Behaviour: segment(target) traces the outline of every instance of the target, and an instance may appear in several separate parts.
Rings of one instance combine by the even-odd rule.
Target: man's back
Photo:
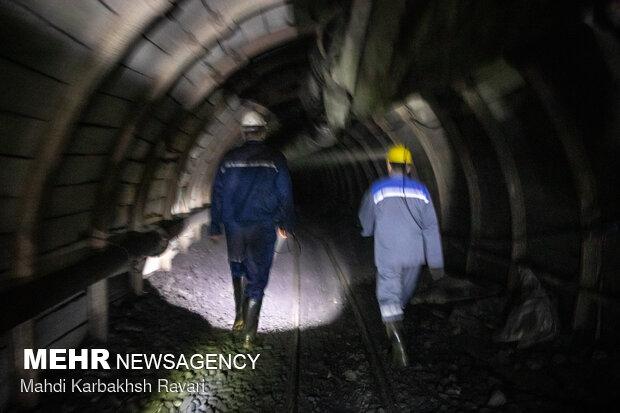
[[[416,180],[397,175],[381,179],[373,183],[363,202],[360,217],[364,231],[362,235],[375,237],[375,258],[378,263],[386,263],[405,266],[416,265],[421,265],[428,262],[430,266],[438,265],[442,260],[436,216],[429,191],[424,185]]]
[[[284,226],[292,225],[292,196],[291,183],[285,158],[281,153],[272,149],[262,142],[250,141],[243,145],[228,152],[221,163],[214,184],[212,200],[212,219],[216,224],[233,222],[238,223],[254,223],[258,222],[280,224]]]
[[[241,133],[246,142],[240,147],[232,150],[225,155],[216,174],[212,189],[210,237],[216,241],[225,229],[228,257],[232,277],[235,302],[235,319],[233,325],[233,333],[243,335],[244,348],[251,349],[258,329],[258,324],[264,292],[269,280],[269,274],[273,259],[277,233],[284,237],[293,229],[293,214],[292,184],[284,156],[279,152],[270,148],[262,142],[267,136],[267,123],[262,115],[254,110],[248,110],[243,116],[241,123]]]
[[[362,236],[374,236],[375,254],[375,262],[377,269],[376,293],[380,311],[392,348],[391,353],[394,366],[405,367],[409,364],[402,325],[404,314],[403,310],[413,295],[422,266],[426,263],[431,270],[443,268],[443,256],[437,219],[429,191],[422,183],[408,177],[413,164],[411,152],[403,145],[397,144],[390,147],[386,154],[386,164],[389,176],[376,181],[364,195],[359,212],[359,217],[362,228]]]

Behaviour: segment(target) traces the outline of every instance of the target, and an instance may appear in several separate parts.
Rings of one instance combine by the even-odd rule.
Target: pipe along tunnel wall
[[[238,122],[243,111],[256,103],[279,124],[270,139],[286,153],[294,173],[298,202],[307,209],[335,211],[351,218],[368,183],[385,172],[382,154],[391,142],[403,142],[413,150],[416,175],[428,185],[438,207],[449,270],[510,286],[520,265],[532,268],[557,298],[564,328],[594,332],[601,337],[613,334],[620,294],[618,220],[620,212],[619,173],[618,39],[615,31],[591,18],[559,26],[556,31],[511,44],[510,52],[474,60],[467,72],[445,81],[424,82],[425,72],[410,74],[419,84],[405,80],[387,108],[350,123],[331,141],[320,135],[304,101],[308,76],[323,20],[308,18],[305,3],[280,0],[138,1],[87,0],[71,3],[18,1],[1,3],[0,85],[0,279],[4,295],[41,277],[53,276],[96,257],[129,232],[159,231],[160,224],[208,207],[211,177],[223,153],[239,142]],[[90,326],[96,330],[109,300],[106,276],[91,287],[82,286],[30,318],[16,317],[0,341],[3,390],[19,346],[76,346]],[[370,69],[360,62],[360,89]],[[128,260],[140,268],[144,252]],[[24,292],[26,304],[41,292]],[[329,96],[329,83],[317,85]],[[367,42],[376,41],[371,30]]]

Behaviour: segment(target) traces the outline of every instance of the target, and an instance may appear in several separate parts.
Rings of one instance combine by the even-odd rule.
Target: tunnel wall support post
[[[409,132],[409,140],[421,148],[422,152],[428,160],[436,193],[435,206],[439,214],[442,231],[454,234],[455,226],[455,194],[461,186],[457,181],[457,169],[459,165],[455,158],[453,147],[449,144],[447,135],[444,128],[426,97],[427,92],[410,94],[405,100],[395,111],[395,115],[402,121]]]
[[[551,88],[537,69],[530,66],[521,71],[526,79],[540,99],[552,122],[566,155],[567,160],[570,166],[579,200],[580,217],[582,232],[579,283],[581,290],[577,296],[573,317],[573,330],[584,330],[593,327],[596,322],[596,309],[600,304],[584,291],[595,290],[599,282],[600,273],[602,262],[602,237],[597,229],[600,225],[600,210],[598,202],[596,181],[590,160],[582,143],[582,139],[575,124],[566,113]]]
[[[107,341],[108,335],[108,290],[107,279],[103,279],[87,287],[87,296],[89,332],[91,336],[97,340],[104,342]]]
[[[522,186],[517,166],[506,137],[500,125],[491,112],[475,84],[469,84],[464,81],[456,85],[456,89],[483,127],[492,143],[501,168],[505,184],[509,195],[511,212],[512,245],[511,252],[511,263],[508,276],[508,289],[514,287],[516,280],[517,263],[523,258],[526,252],[526,213]]]
[[[482,206],[482,198],[478,173],[473,160],[470,149],[462,137],[460,132],[448,114],[437,101],[435,97],[430,93],[426,93],[423,98],[429,103],[446,133],[450,137],[449,142],[453,147],[453,151],[459,154],[458,158],[462,169],[467,186],[470,211],[470,217],[469,238],[467,247],[465,269],[466,274],[471,275],[479,264],[479,258],[475,252],[479,250],[483,221],[481,216]]]
[[[22,379],[26,382],[32,380],[36,381],[38,377],[38,371],[35,369],[24,369],[24,349],[35,348],[34,320],[30,319],[12,329],[12,350],[14,365],[14,369],[15,403],[17,408],[24,409],[29,409],[35,407],[38,401],[38,397],[37,393],[31,392],[21,392],[20,387]]]
[[[573,318],[573,329],[579,331],[596,330],[597,339],[600,333],[598,323],[599,325],[600,317],[598,310],[600,303],[589,295],[586,291],[597,291],[600,284],[600,274],[602,255],[602,237],[591,230],[588,229],[582,240],[581,251],[581,272],[579,280],[580,291],[575,302],[575,306]]]
[[[130,288],[134,295],[139,296],[143,294],[144,286],[143,272],[144,266],[146,259],[141,259],[134,262],[131,267],[129,276]]]

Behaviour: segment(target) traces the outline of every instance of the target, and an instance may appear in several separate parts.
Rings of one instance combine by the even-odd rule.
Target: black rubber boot
[[[262,299],[258,299],[246,298],[244,305],[244,316],[243,339],[244,341],[243,346],[247,349],[251,349],[256,340],[256,336],[262,303]]]
[[[244,323],[244,314],[243,310],[244,300],[244,293],[246,281],[245,277],[233,277],[233,284],[235,304],[235,320],[232,329],[233,333],[241,333],[243,329]]]
[[[409,366],[409,361],[403,337],[402,328],[402,321],[393,321],[385,323],[387,335],[391,343],[391,353],[393,365],[398,368],[403,368]]]

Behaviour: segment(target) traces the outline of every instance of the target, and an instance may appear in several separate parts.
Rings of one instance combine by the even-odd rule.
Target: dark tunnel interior
[[[479,2],[452,0],[46,0],[4,0],[0,2],[0,282],[0,411],[142,411],[161,412],[254,411],[607,411],[617,407],[620,378],[620,234],[620,4],[619,0]],[[265,342],[259,349],[265,364],[254,371],[94,371],[41,371],[24,368],[25,349],[107,348],[113,353],[241,353],[229,336],[233,298],[225,247],[207,238],[213,180],[223,155],[243,142],[240,121],[247,110],[256,110],[267,119],[267,143],[285,154],[292,176],[298,227],[293,238],[279,240],[259,332]],[[372,239],[361,238],[357,215],[362,197],[372,182],[387,174],[385,150],[398,142],[413,152],[412,175],[428,187],[437,212],[449,289],[442,295],[433,294],[429,273],[424,272],[404,323],[414,364],[400,373],[389,367],[385,334],[375,297]],[[96,392],[92,394],[23,391],[19,383],[66,378],[127,379],[168,378],[182,382],[203,380],[209,391]]]

